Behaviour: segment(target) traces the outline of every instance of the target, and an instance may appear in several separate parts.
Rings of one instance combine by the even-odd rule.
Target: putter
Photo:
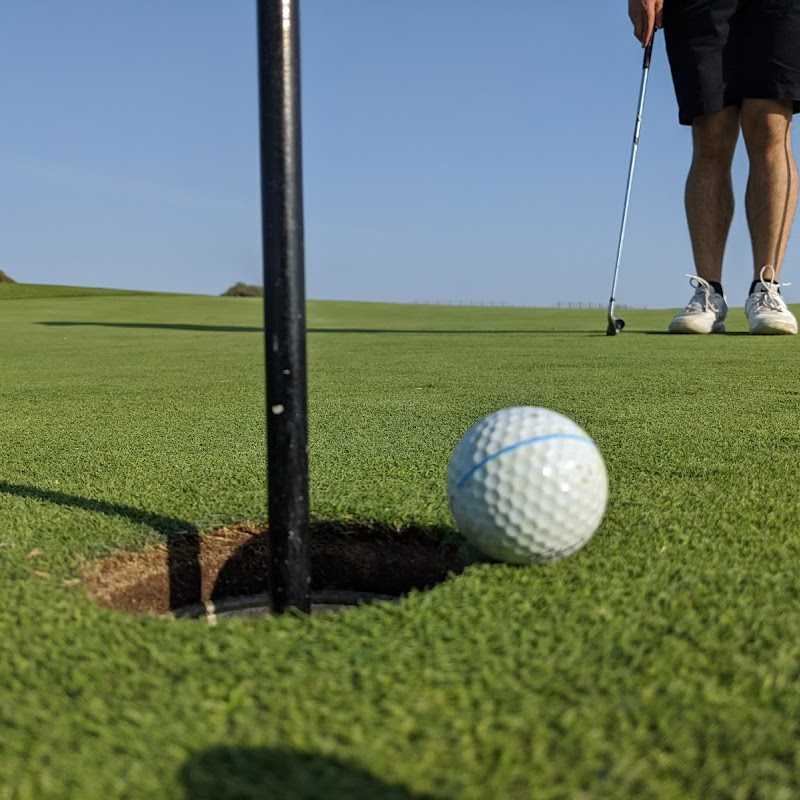
[[[624,239],[636,158],[647,84],[653,46],[656,31],[655,27],[649,43],[645,48],[643,61],[642,74],[637,113],[624,204],[611,293],[608,310],[608,316],[607,335],[613,336],[621,332],[625,325],[624,320],[614,316],[616,292]]]

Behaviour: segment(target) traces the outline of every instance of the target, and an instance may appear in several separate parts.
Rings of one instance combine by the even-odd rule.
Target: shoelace
[[[786,311],[784,302],[779,292],[779,288],[791,285],[790,283],[780,283],[773,280],[765,280],[765,273],[768,269],[772,270],[774,278],[774,271],[772,267],[768,265],[760,270],[759,280],[764,290],[756,293],[753,299],[753,304],[757,310],[767,309],[780,312]]]
[[[689,278],[691,286],[695,289],[695,293],[687,305],[684,310],[691,313],[698,310],[707,312],[713,290],[709,283],[697,275],[685,274],[685,277]]]

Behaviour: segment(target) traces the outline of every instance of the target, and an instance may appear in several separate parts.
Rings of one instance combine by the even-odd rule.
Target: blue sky
[[[611,283],[641,71],[641,49],[632,36],[625,3],[578,0],[571,3],[510,0],[300,0],[308,298],[553,305],[561,301],[606,303]],[[0,266],[19,281],[218,294],[238,280],[261,283],[255,19],[255,0],[35,0],[7,4],[0,16],[0,97],[4,114],[0,138]],[[690,294],[683,273],[693,271],[681,196],[691,148],[688,129],[680,127],[663,44],[659,39],[653,59],[618,294],[620,304],[654,307],[682,306]],[[726,259],[725,285],[732,305],[741,305],[750,279],[750,254],[743,211],[746,160],[740,143],[734,173],[738,206]],[[790,241],[783,278],[793,280],[798,250]]]

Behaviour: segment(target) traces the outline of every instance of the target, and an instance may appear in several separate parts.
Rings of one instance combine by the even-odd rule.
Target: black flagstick
[[[264,305],[267,385],[268,504],[271,557],[272,612],[279,614],[291,607],[308,614],[311,610],[308,494],[306,354],[301,139],[299,38],[299,0],[257,0],[264,281]]]

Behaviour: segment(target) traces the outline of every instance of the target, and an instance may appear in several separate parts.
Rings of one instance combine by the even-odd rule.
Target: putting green
[[[732,309],[732,336],[672,337],[661,335],[672,312],[627,312],[622,336],[605,337],[605,312],[309,303],[309,345],[311,510],[315,522],[417,530],[452,541],[455,536],[443,489],[451,449],[471,423],[495,409],[518,404],[546,405],[573,418],[596,440],[608,464],[611,490],[608,514],[586,549],[552,566],[524,568],[483,563],[406,600],[325,617],[231,622],[215,627],[105,610],[90,600],[78,578],[82,564],[161,543],[180,532],[265,519],[263,356],[259,300],[64,292],[2,285],[0,291],[2,370],[0,505],[0,798],[475,798],[789,798],[800,793],[800,582],[797,490],[800,467],[797,337],[749,338],[740,309]]]

